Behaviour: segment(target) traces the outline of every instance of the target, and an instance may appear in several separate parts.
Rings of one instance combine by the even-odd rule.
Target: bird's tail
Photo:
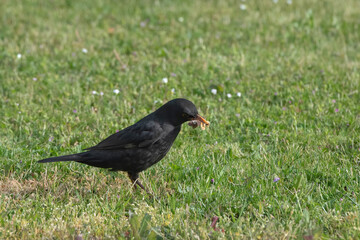
[[[40,163],[56,162],[65,161],[77,161],[82,160],[82,153],[77,153],[79,154],[74,154],[61,156],[48,158],[37,161]]]

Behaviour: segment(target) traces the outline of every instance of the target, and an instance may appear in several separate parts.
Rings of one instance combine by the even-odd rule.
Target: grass
[[[179,239],[356,239],[360,237],[360,136],[359,85],[360,73],[359,24],[360,4],[357,0],[339,1],[293,1],[291,5],[284,1],[186,1],[22,1],[2,1],[0,37],[0,239],[64,239],[81,235],[85,239],[116,239],[120,238]],[[184,126],[173,147],[165,159],[141,174],[141,180],[157,198],[151,199],[143,191],[133,191],[126,174],[110,172],[75,163],[36,164],[38,159],[81,151],[120,129],[134,123],[167,101],[177,97],[185,97],[194,102],[203,116],[211,122],[211,126],[205,131]],[[213,216],[219,216],[216,232],[210,226]],[[167,85],[161,81],[165,76],[169,79]],[[245,4],[247,9],[241,10],[239,4]],[[120,89],[120,94],[114,94],[113,89]],[[210,89],[218,89],[215,96]]]

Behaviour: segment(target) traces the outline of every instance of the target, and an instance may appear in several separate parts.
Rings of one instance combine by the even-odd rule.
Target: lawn
[[[360,2],[356,0],[337,1],[296,0],[196,1],[119,1],[103,0],[75,1],[1,0],[0,13],[0,239],[11,239],[153,239],[360,239],[360,91]],[[184,125],[170,152],[163,160],[140,175],[140,179],[154,196],[150,197],[143,191],[134,191],[125,173],[109,171],[71,162],[38,164],[37,159],[79,152],[113,133],[134,123],[169,100],[182,96],[194,102],[200,113],[212,124],[204,131]],[[211,226],[213,217],[219,217],[214,230]]]

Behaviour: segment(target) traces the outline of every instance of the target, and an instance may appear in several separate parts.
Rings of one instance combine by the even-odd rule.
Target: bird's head
[[[181,98],[177,98],[170,101],[165,104],[156,111],[161,115],[166,116],[166,120],[167,118],[171,124],[175,126],[178,126],[188,121],[198,121],[206,125],[209,125],[209,122],[199,115],[197,110],[194,104],[190,101],[186,99]]]

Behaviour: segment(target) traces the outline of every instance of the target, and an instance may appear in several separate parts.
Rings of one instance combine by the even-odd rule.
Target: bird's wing
[[[146,147],[152,144],[160,139],[163,133],[163,130],[160,124],[153,121],[146,122],[138,123],[121,130],[121,131],[110,136],[95,146],[85,149],[86,150],[111,150],[122,149],[139,148]]]

